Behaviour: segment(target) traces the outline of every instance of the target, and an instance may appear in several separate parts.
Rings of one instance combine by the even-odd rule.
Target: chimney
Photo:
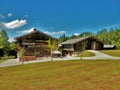
[[[35,28],[32,30],[37,31],[37,29]]]

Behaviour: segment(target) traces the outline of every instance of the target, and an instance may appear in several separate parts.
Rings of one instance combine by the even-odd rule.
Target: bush
[[[1,57],[1,60],[7,60],[8,58],[8,56],[5,56]]]
[[[15,56],[3,56],[5,57],[1,57],[0,60],[6,60],[11,59],[15,59]]]

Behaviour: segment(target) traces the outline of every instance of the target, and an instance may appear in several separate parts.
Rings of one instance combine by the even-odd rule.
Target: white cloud
[[[11,42],[15,41],[13,37],[9,37],[9,40],[7,41]]]
[[[4,17],[1,13],[0,16],[0,18],[4,19],[5,17],[5,15]]]
[[[48,31],[43,32],[50,35],[52,33]]]
[[[34,30],[34,28],[31,28],[28,30],[17,31],[17,33],[23,34],[33,32]]]
[[[27,21],[25,20],[15,20],[7,23],[3,23],[5,22],[0,23],[0,26],[7,29],[16,29],[21,27],[25,25],[26,23],[27,25]]]
[[[12,13],[7,13],[9,14],[6,16],[10,17],[14,15]]]
[[[51,32],[47,31],[45,32],[44,33],[52,35],[64,34],[67,32],[65,31]]]
[[[76,36],[80,35],[78,33],[74,33],[75,37]]]
[[[61,31],[58,33],[63,34],[67,33],[65,32],[67,31]]]

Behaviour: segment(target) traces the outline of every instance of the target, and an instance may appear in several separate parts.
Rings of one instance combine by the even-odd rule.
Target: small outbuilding
[[[61,57],[62,53],[59,51],[53,51],[52,53],[52,57],[57,58],[57,57]]]
[[[103,47],[103,49],[107,50],[116,49],[116,46],[115,45],[105,44]]]

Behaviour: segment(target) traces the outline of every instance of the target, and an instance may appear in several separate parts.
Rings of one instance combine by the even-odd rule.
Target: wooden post
[[[36,43],[34,46],[34,55],[36,59]]]
[[[52,45],[50,49],[52,50],[50,50],[51,56],[51,61],[53,61],[52,49]]]
[[[82,60],[82,52],[81,50],[80,60]]]

